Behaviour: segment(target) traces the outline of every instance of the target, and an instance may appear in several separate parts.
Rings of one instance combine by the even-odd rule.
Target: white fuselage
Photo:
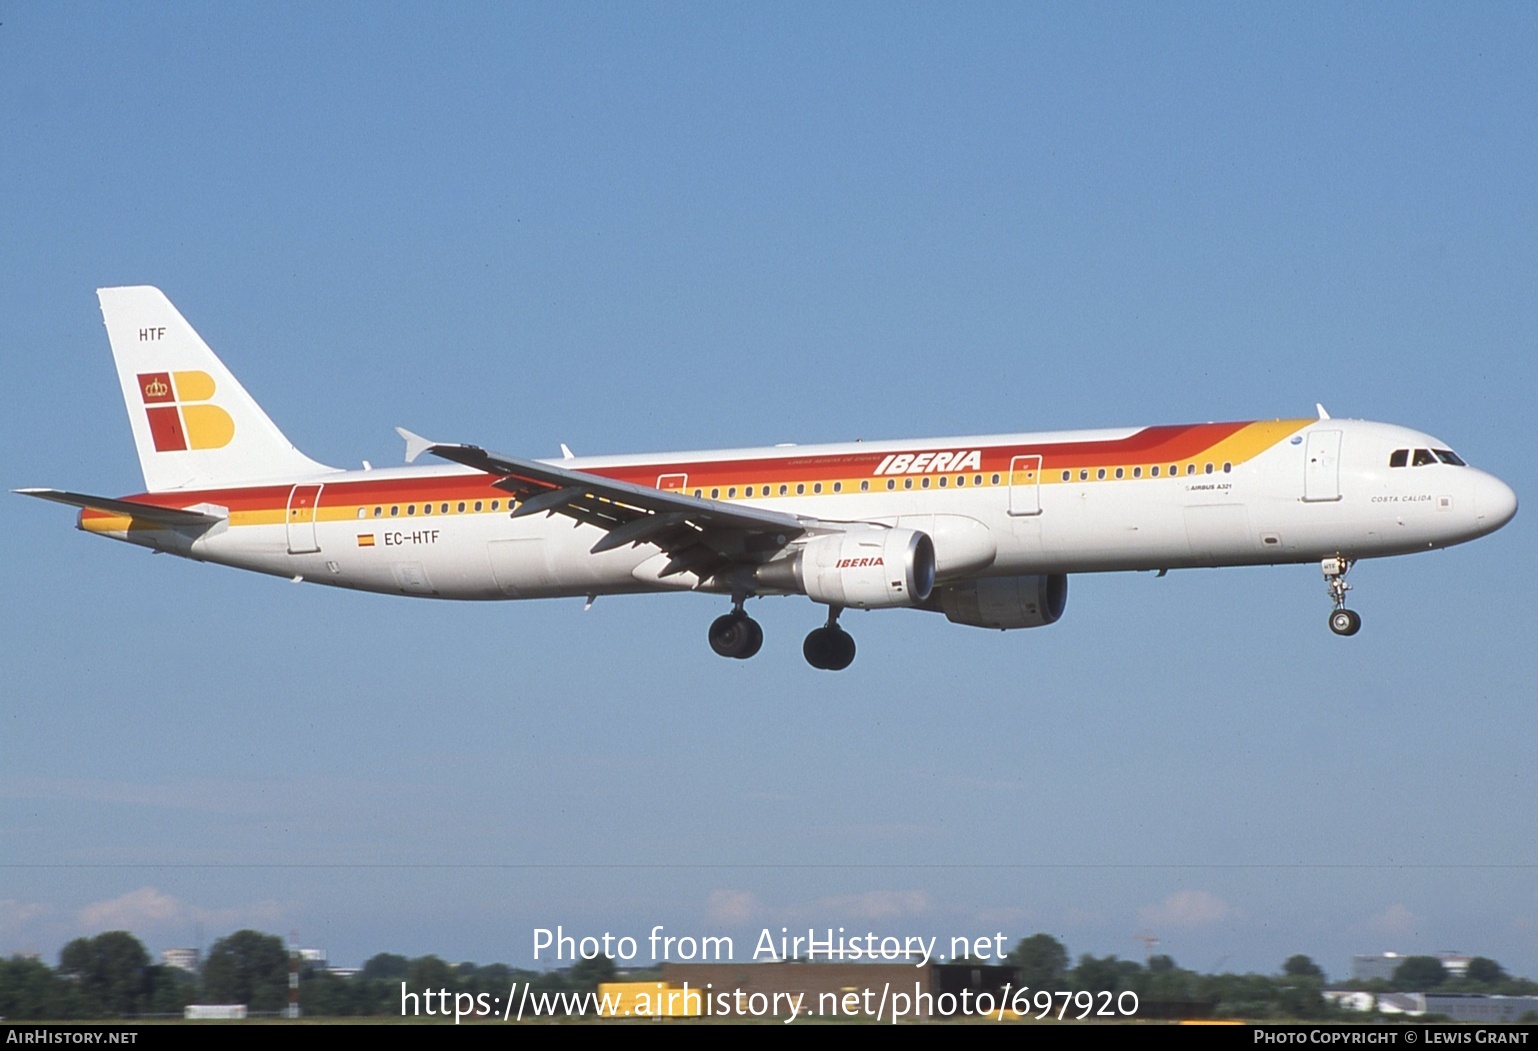
[[[1172,439],[1210,427],[1247,427],[1248,444],[1199,435],[1183,457],[1137,446],[1141,430],[1071,432],[560,460],[563,468],[813,518],[826,523],[871,522],[924,532],[934,539],[938,583],[976,577],[1309,562],[1335,556],[1357,559],[1410,553],[1464,542],[1497,529],[1515,512],[1515,497],[1502,481],[1474,468],[1442,462],[1390,468],[1394,450],[1443,449],[1443,443],[1407,428],[1361,421],[1324,419],[1171,428]],[[456,599],[532,598],[721,587],[687,572],[661,577],[666,555],[646,542],[591,554],[605,531],[555,514],[509,517],[514,504],[484,474],[457,465],[340,472],[231,489],[156,493],[139,499],[166,506],[215,509],[229,520],[195,535],[86,511],[81,527],[193,558],[359,590]]]

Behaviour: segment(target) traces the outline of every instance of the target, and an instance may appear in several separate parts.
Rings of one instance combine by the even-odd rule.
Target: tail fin
[[[333,470],[299,453],[158,288],[145,286],[98,289],[98,295],[116,364],[147,489],[152,492],[186,488],[244,484],[324,473]]]

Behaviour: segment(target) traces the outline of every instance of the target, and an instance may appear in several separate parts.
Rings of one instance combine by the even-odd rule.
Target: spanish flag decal
[[[372,534],[358,534],[356,538],[358,547],[375,547],[375,536]]]

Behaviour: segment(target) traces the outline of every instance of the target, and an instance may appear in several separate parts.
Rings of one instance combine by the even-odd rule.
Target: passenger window
[[[833,493],[840,493],[842,490],[842,485],[841,481],[837,481],[833,483]]]
[[[483,509],[483,501],[476,501],[474,504],[474,512],[481,512]]]
[[[1124,475],[1124,468],[1118,467],[1115,471],[1115,476],[1118,480],[1123,479]]]
[[[1065,469],[1062,473],[1062,481],[1067,482],[1071,480],[1071,471]]]
[[[466,509],[466,503],[462,501],[457,503],[457,513],[464,513]]]
[[[423,507],[423,511],[424,515],[432,515],[432,505],[429,503],[424,503]]]
[[[392,505],[390,509],[390,516],[395,517],[399,515],[399,505]]]
[[[1079,473],[1079,479],[1083,481],[1088,479],[1088,469],[1081,469]]]
[[[1000,482],[1000,475],[996,473],[991,475],[991,485],[998,485]]]
[[[1160,467],[1157,465],[1151,467],[1151,477],[1158,477],[1160,473]]]
[[[415,513],[416,509],[414,504],[412,504],[407,506],[407,515],[412,517]]]
[[[947,487],[948,483],[948,478],[942,475],[939,479],[939,484],[941,488]]]
[[[820,494],[822,491],[822,483],[818,482],[814,483],[813,490],[814,494]]]
[[[928,476],[924,476],[921,481],[921,487],[926,489],[930,487],[930,479]]]
[[[728,498],[735,498],[736,494],[736,487],[730,487],[728,490]]]
[[[718,487],[713,487],[710,492],[710,498],[714,500],[719,497],[720,491]]]
[[[1099,468],[1096,475],[1097,480],[1101,480],[1105,479],[1106,475],[1106,470],[1103,468]]]
[[[803,495],[805,491],[805,483],[798,483],[796,487],[796,491],[797,495]]]
[[[490,509],[493,511],[499,510],[500,504],[500,500],[492,500]]]
[[[361,519],[366,518],[366,509],[362,507],[358,507],[357,517]]]
[[[863,493],[869,490],[869,480],[862,480],[860,488]]]
[[[890,477],[887,481],[887,489],[892,491],[895,487],[895,479],[890,479]]]
[[[1204,470],[1204,473],[1209,475],[1214,472],[1214,464],[1210,462],[1206,462]]]
[[[913,478],[904,478],[904,488],[910,490],[912,489],[913,485]]]
[[[1134,467],[1133,472],[1133,478],[1142,478],[1142,467]]]
[[[1196,467],[1194,463],[1188,463],[1187,466],[1186,472],[1187,476],[1195,474]]]
[[[788,490],[788,486],[785,484],[781,484],[779,487],[779,495],[783,496],[787,494]]]
[[[1222,469],[1224,473],[1231,473],[1232,469],[1232,462],[1224,462]]]
[[[976,474],[973,481],[974,486],[981,486],[983,483],[983,478],[981,474]]]
[[[373,511],[373,517],[378,518],[382,516],[382,507],[376,506]]]
[[[441,514],[448,514],[450,509],[450,505],[446,502],[441,504],[440,511]]]

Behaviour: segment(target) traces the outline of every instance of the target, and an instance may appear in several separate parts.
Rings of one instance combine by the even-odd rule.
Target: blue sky
[[[93,289],[132,282],[160,285],[302,450],[338,466],[398,461],[394,426],[523,454],[598,453],[1309,415],[1313,407],[1427,430],[1533,498],[1538,334],[1538,15],[1531,7],[920,5],[48,5],[0,12],[0,316],[7,485],[136,492],[141,483]],[[334,592],[163,558],[75,533],[67,510],[9,496],[0,505],[11,553],[0,603],[0,951],[56,952],[70,937],[127,926],[158,951],[255,925],[356,963],[379,951],[532,964],[532,931],[727,934],[748,945],[763,927],[841,926],[904,935],[1057,934],[1073,952],[1140,957],[1144,932],[1186,967],[1270,971],[1299,951],[1340,976],[1351,952],[1464,950],[1538,976],[1538,835],[1532,723],[1538,625],[1531,514],[1463,549],[1357,566],[1358,638],[1331,637],[1323,582],[1313,567],[1074,577],[1065,620],[1039,632],[983,633],[918,613],[851,614],[860,659],[841,676],[809,670],[798,643],[821,617],[805,600],[758,603],[768,642],[749,663],[716,659],[703,634],[724,603],[694,596],[455,606]]]

